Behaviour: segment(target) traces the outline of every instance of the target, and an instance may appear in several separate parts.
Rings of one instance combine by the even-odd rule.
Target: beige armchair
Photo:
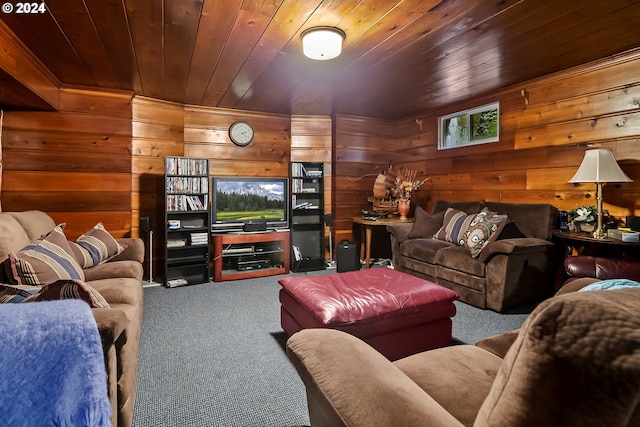
[[[636,289],[578,292],[557,296],[544,302],[534,310],[519,332],[486,339],[475,345],[458,345],[428,351],[391,362],[360,340],[343,332],[327,329],[307,329],[294,334],[287,343],[287,352],[306,387],[311,426],[368,426],[502,426],[506,427],[535,426],[640,426],[640,289]]]

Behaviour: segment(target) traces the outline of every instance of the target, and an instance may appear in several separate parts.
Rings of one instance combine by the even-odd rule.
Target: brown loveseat
[[[306,386],[310,418],[312,427],[445,426],[543,427],[547,426],[622,427],[640,426],[640,288],[620,290],[605,290],[567,293],[545,300],[533,311],[519,331],[485,339],[474,345],[458,345],[427,351],[392,362],[354,336],[333,329],[307,329],[294,334],[287,343],[287,353]]]
[[[141,329],[143,306],[142,277],[143,273],[142,264],[144,257],[144,242],[137,238],[124,238],[117,241],[126,245],[126,249],[108,262],[83,270],[85,282],[99,292],[109,304],[108,308],[92,308],[102,341],[108,380],[108,394],[112,407],[112,421],[114,426],[125,427],[131,426],[135,394],[138,350]],[[40,211],[0,212],[0,262],[6,261],[10,252],[18,252],[27,245],[38,241],[45,235],[53,230],[56,225],[50,216]],[[7,284],[8,280],[2,268],[2,282]]]
[[[415,223],[400,223],[386,226],[391,236],[392,257],[394,266],[397,270],[424,278],[453,290],[460,296],[460,300],[475,306],[502,312],[526,303],[552,296],[556,264],[555,245],[550,241],[551,233],[556,223],[557,209],[549,204],[516,204],[493,202],[453,202],[441,200],[436,202],[431,215],[420,208],[416,209]],[[449,207],[452,213],[460,211],[464,214],[477,214],[485,208],[490,212],[509,216],[482,247],[475,247],[474,257],[468,247],[458,241],[446,241],[441,233],[438,239],[433,237],[443,226]],[[456,231],[465,231],[447,229],[445,234]]]

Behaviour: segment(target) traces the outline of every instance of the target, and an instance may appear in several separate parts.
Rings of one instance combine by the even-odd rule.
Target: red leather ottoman
[[[452,319],[456,312],[454,301],[459,297],[453,291],[420,278],[391,269],[374,268],[349,272],[317,276],[291,276],[280,279],[281,327],[290,336],[303,329],[327,327],[342,330],[360,338],[391,360],[396,360],[403,357],[430,349],[451,345]]]

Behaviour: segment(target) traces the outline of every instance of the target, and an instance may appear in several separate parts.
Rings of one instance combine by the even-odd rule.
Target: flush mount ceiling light
[[[303,31],[301,35],[304,55],[315,60],[327,60],[332,59],[340,55],[342,48],[342,44],[346,36],[345,32],[338,28],[322,26],[323,27],[314,27]]]

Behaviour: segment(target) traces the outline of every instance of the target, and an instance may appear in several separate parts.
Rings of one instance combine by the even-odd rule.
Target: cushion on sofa
[[[7,259],[10,252],[14,252],[18,251],[31,243],[27,234],[16,219],[7,213],[0,213],[0,261],[3,261]]]
[[[106,262],[121,253],[125,248],[120,244],[116,240],[104,227],[100,221],[90,230],[79,237],[75,242],[81,250],[82,256],[82,261],[81,266],[84,268],[90,268]],[[79,249],[75,246],[75,252],[78,253]]]
[[[35,242],[41,239],[49,233],[56,225],[54,221],[47,213],[37,210],[29,210],[31,211],[15,212],[8,212],[7,214],[12,216],[20,225],[29,237],[29,243]]]
[[[493,382],[502,363],[502,359],[493,354],[471,345],[456,345],[432,350],[416,354],[394,362],[394,364],[423,390],[457,419],[465,425],[471,426],[484,400],[491,389]],[[465,384],[465,387],[452,387],[451,384]]]
[[[468,214],[460,210],[453,208],[448,208],[444,215],[442,226],[436,233],[434,236],[437,239],[446,241],[461,245],[464,241],[464,235],[475,215],[476,214]]]
[[[60,280],[44,286],[37,292],[25,298],[22,302],[50,301],[54,300],[71,299],[78,299],[87,302],[93,308],[110,308],[109,304],[101,294],[90,285],[80,280]]]
[[[75,259],[63,231],[61,226],[56,226],[46,237],[36,244],[28,245],[18,252],[10,252],[9,259],[4,262],[5,271],[13,284],[24,285],[46,285],[60,279],[75,279],[84,280],[82,269]]]
[[[478,259],[469,256],[469,251],[462,246],[450,246],[452,247],[443,248],[437,252],[435,259],[435,263],[452,271],[457,271],[478,277],[485,277],[486,273],[486,264]]]
[[[477,258],[484,247],[490,243],[496,240],[507,223],[508,219],[508,214],[501,214],[491,211],[484,207],[482,211],[475,215],[474,219],[470,222],[466,231],[463,237],[464,245],[470,252],[473,258]]]
[[[490,210],[500,213],[508,213],[511,222],[516,226],[517,232],[522,234],[525,237],[533,237],[543,239],[549,239],[557,221],[558,210],[553,205],[546,204],[509,203],[497,202],[486,202],[485,206]]]
[[[415,220],[412,228],[408,235],[409,239],[418,238],[430,238],[434,236],[442,226],[445,210],[432,215],[428,214],[422,207],[417,207],[415,211]]]
[[[457,247],[453,243],[431,238],[421,238],[419,239],[409,239],[402,243],[399,249],[401,255],[408,258],[415,259],[435,265],[437,252],[443,248],[452,247]]]

